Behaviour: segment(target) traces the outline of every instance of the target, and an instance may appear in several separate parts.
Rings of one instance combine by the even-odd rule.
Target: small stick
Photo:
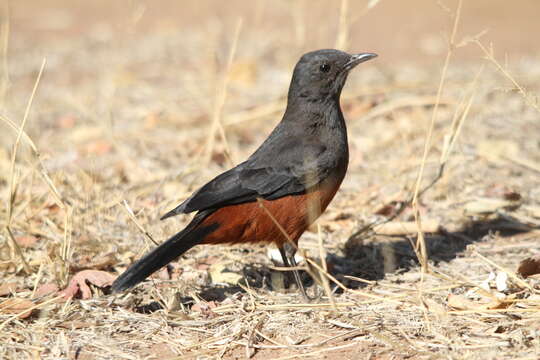
[[[326,253],[323,244],[321,233],[321,228],[319,223],[317,223],[319,254],[323,270],[327,273]],[[335,306],[335,302],[336,303],[329,285],[328,278],[321,273],[321,279],[323,286],[332,306],[337,313],[339,309]]]
[[[13,214],[13,209],[16,196],[16,189],[17,187],[15,179],[15,167],[17,154],[20,142],[30,111],[38,86],[46,64],[46,59],[43,59],[41,66],[32,91],[26,107],[22,122],[18,132],[16,140],[13,146],[11,163],[10,174],[11,174],[9,191],[10,197],[8,202],[7,219],[5,228],[13,247],[22,261],[25,273],[29,275],[31,273],[31,269],[21,249],[16,241],[11,229],[11,225]]]
[[[230,78],[230,73],[237,47],[239,37],[243,22],[243,18],[240,18],[237,23],[232,43],[222,84],[219,88],[216,97],[216,101],[214,109],[213,118],[205,151],[204,163],[208,163],[210,161],[214,147],[216,131],[219,131],[220,136],[225,146],[228,157],[231,162],[233,161],[230,147],[228,143],[221,119],[223,110],[227,96],[228,85]]]
[[[473,41],[480,47],[480,49],[485,53],[486,59],[493,63],[496,67],[506,78],[512,82],[512,83],[518,90],[528,104],[533,107],[536,111],[540,112],[540,108],[536,102],[533,102],[529,95],[526,91],[514,78],[495,58],[493,54],[493,49],[491,46],[489,50],[480,42],[479,38]]]
[[[161,245],[156,241],[154,239],[149,232],[145,230],[141,224],[138,221],[135,215],[125,199],[122,202],[123,207],[126,211],[128,215],[138,229],[143,235],[157,246]]]

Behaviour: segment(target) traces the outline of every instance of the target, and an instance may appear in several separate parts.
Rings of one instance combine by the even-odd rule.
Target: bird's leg
[[[283,262],[286,267],[298,267],[295,258],[296,248],[289,243],[285,243],[282,247],[279,247],[279,249]],[[310,301],[311,300],[308,296],[301,280],[300,275],[297,269],[293,269],[292,271],[299,290],[306,301]]]

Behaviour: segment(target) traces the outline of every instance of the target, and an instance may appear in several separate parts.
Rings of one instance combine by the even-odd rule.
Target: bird
[[[340,96],[350,71],[359,64],[378,56],[369,52],[353,54],[333,49],[322,49],[304,53],[295,65],[287,96],[287,104],[282,119],[256,151],[246,160],[212,179],[179,205],[162,216],[161,220],[177,215],[197,212],[185,228],[149,252],[130,266],[112,284],[112,293],[124,291],[134,286],[196,245],[209,244],[274,244],[278,248],[285,267],[293,267],[294,279],[303,296],[307,297],[298,272],[295,257],[299,238],[327,207],[341,185],[347,170],[349,159],[347,130],[340,104]]]

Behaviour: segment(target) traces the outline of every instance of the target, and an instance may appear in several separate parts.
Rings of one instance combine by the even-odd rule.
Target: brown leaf
[[[489,299],[489,302],[476,302],[469,299],[462,295],[458,295],[450,294],[447,299],[448,306],[453,308],[457,310],[475,310],[479,311],[488,309],[501,309],[509,307],[511,304],[511,302],[504,301],[504,299]]]
[[[205,316],[208,317],[214,317],[217,315],[211,310],[217,307],[217,304],[213,301],[209,301],[211,302],[201,302],[197,303],[192,306],[191,310],[199,312]]]
[[[2,283],[0,286],[0,296],[4,296],[9,295],[16,292],[18,285],[16,282],[5,282],[7,283]]]
[[[40,297],[55,293],[59,291],[60,290],[58,286],[56,284],[52,283],[47,283],[40,285],[37,289],[35,295],[36,297]]]
[[[51,204],[46,206],[45,209],[47,209],[47,210],[50,215],[54,215],[59,213],[61,209],[59,205],[55,203],[51,203]]]
[[[447,300],[447,304],[448,306],[458,310],[465,310],[478,309],[478,305],[464,296],[462,295],[449,294]]]
[[[417,232],[418,228],[417,224],[413,221],[407,222],[403,222],[395,221],[381,224],[374,227],[374,231],[379,234],[386,235],[400,235],[413,234]],[[441,227],[438,220],[431,219],[422,220],[422,231],[426,233],[435,233],[439,231]]]
[[[521,201],[522,199],[522,197],[520,193],[513,191],[508,191],[503,194],[504,199],[510,201]]]
[[[83,299],[88,299],[92,297],[92,292],[89,284],[102,288],[109,286],[111,286],[116,277],[107,272],[95,270],[83,270],[75,275],[71,280],[67,288],[61,291],[61,293],[66,299],[71,298],[80,297]]]
[[[84,146],[83,151],[88,154],[97,155],[103,155],[108,153],[111,152],[112,148],[112,144],[109,142],[105,140],[96,140],[89,143]]]
[[[5,314],[12,315],[19,314],[18,317],[20,319],[24,319],[28,317],[32,314],[32,310],[27,310],[35,306],[33,302],[29,300],[20,298],[10,298],[1,303],[0,304],[0,313]]]
[[[500,300],[494,299],[489,303],[485,305],[484,304],[485,309],[490,309],[488,310],[495,309],[503,309],[507,308],[512,304],[511,302],[507,302]]]
[[[534,256],[526,258],[520,262],[517,272],[519,274],[525,278],[532,275],[539,274],[540,272],[540,254]]]
[[[38,239],[37,237],[30,235],[26,236],[21,236],[16,238],[16,242],[19,243],[17,244],[23,248],[28,248],[32,247],[37,243]]]
[[[239,283],[243,279],[243,275],[242,275],[237,272],[232,271],[227,267],[231,264],[223,263],[217,263],[210,266],[209,271],[211,278],[214,283],[222,283],[235,285]]]
[[[385,204],[379,208],[375,211],[375,214],[384,216],[389,217],[393,216],[397,213],[398,209],[398,207],[402,206],[401,202],[392,201],[392,202]]]
[[[444,305],[441,304],[431,299],[427,298],[426,297],[423,301],[425,307],[431,312],[435,314],[440,316],[444,316],[447,315],[447,312],[444,306]]]

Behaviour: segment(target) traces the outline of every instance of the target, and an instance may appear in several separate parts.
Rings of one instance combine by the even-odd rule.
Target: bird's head
[[[347,78],[349,71],[359,64],[378,56],[373,53],[348,54],[342,51],[331,49],[325,49],[309,52],[303,55],[298,62],[295,67],[289,91],[289,101],[305,100],[309,102],[322,102],[331,99],[335,99],[339,100],[339,96]]]

